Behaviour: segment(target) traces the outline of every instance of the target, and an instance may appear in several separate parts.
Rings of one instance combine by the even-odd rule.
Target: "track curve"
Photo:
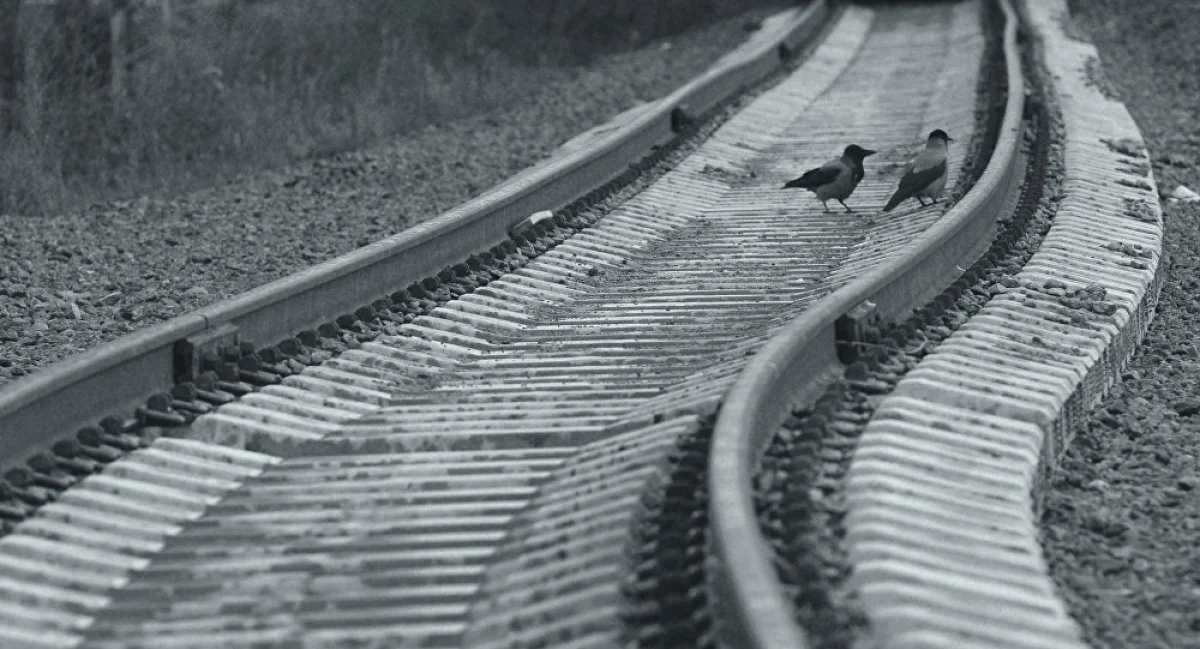
[[[709,479],[713,525],[711,585],[715,597],[737,615],[728,617],[721,634],[725,646],[766,647],[806,647],[805,635],[796,622],[792,606],[780,586],[769,548],[759,532],[751,488],[759,454],[796,403],[810,403],[845,370],[837,352],[838,320],[864,302],[873,303],[881,324],[902,318],[953,281],[981,253],[993,234],[992,224],[1012,206],[1012,193],[1020,178],[1021,113],[1024,97],[1022,76],[1015,43],[1015,18],[1008,11],[1003,40],[1008,93],[1000,135],[991,163],[972,192],[909,249],[900,250],[867,273],[820,300],[766,344],[732,387],[716,425]]]
[[[919,298],[891,313],[903,320],[909,308],[922,307],[912,319],[866,337],[883,345],[867,361],[844,367],[833,355],[836,318],[870,295],[868,281],[836,307],[818,303],[764,347],[731,390],[715,429],[710,474],[713,528],[711,591],[722,605],[742,615],[726,617],[721,639],[727,647],[806,646],[800,618],[826,643],[832,612],[862,616],[868,637],[854,638],[881,647],[1085,647],[1046,570],[1036,532],[1040,490],[1069,442],[1072,421],[1106,391],[1149,324],[1161,281],[1162,221],[1143,143],[1125,108],[1095,88],[1088,77],[1094,51],[1068,34],[1065,3],[1003,2],[1009,74],[1018,69],[1015,33],[1019,8],[1023,24],[1025,66],[1039,81],[1024,110],[1033,125],[1030,172],[1014,219],[1035,225],[1032,231],[1007,230],[979,264],[961,263],[959,280],[927,307]],[[789,535],[824,535],[827,540],[800,540],[784,558],[762,533],[784,513],[807,516],[806,508],[820,512],[772,534],[785,546]],[[777,505],[778,485],[794,465],[806,476],[787,492],[806,502]],[[1018,117],[1025,98],[1014,83],[1007,114]],[[815,456],[794,462],[785,456],[801,448]],[[775,512],[761,524],[755,507]],[[853,612],[831,597],[854,599]],[[809,377],[825,375],[828,392]]]

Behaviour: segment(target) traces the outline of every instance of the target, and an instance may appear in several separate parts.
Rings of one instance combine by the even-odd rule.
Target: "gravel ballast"
[[[766,12],[757,12],[652,43],[636,51],[602,58],[591,65],[549,70],[540,92],[507,111],[427,128],[369,150],[350,152],[239,178],[229,184],[176,197],[148,197],[99,205],[74,213],[35,218],[0,215],[0,386],[60,359],[260,285],[390,235],[438,215],[549,155],[560,143],[640,102],[662,96],[696,75],[748,36],[743,26]]]
[[[1163,201],[1168,263],[1156,318],[1118,385],[1080,426],[1047,494],[1042,522],[1043,545],[1053,576],[1088,642],[1094,649],[1200,647],[1200,446],[1200,350],[1196,339],[1200,316],[1200,203]],[[1091,69],[1097,83],[1124,101],[1142,131],[1153,160],[1153,170],[1164,199],[1180,185],[1200,190],[1200,124],[1195,115],[1200,91],[1200,15],[1168,0],[1090,0],[1070,2],[1075,33],[1096,43],[1103,62]]]

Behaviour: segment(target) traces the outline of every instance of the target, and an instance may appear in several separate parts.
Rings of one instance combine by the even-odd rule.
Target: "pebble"
[[[835,419],[827,424],[831,430],[845,436],[855,438],[861,434],[862,429],[861,425],[851,422]]]
[[[1103,480],[1097,479],[1088,483],[1087,487],[1092,490],[1102,492],[1106,491],[1109,487],[1109,483]]]
[[[1191,416],[1200,413],[1200,399],[1191,398],[1189,399],[1177,402],[1171,407],[1181,416]]]
[[[1200,202],[1200,194],[1183,185],[1178,185],[1170,195],[1170,198],[1174,200],[1190,203],[1195,202]]]
[[[822,448],[818,455],[821,460],[828,462],[841,462],[845,456],[844,453],[834,448]]]

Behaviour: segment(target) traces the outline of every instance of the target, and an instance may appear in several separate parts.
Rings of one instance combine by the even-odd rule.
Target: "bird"
[[[887,202],[882,211],[888,212],[905,200],[915,196],[922,206],[927,206],[922,197],[929,197],[935,204],[944,190],[947,174],[947,154],[948,142],[953,141],[944,130],[935,129],[928,136],[925,149],[905,168],[896,191]]]
[[[841,157],[827,162],[821,166],[807,171],[801,176],[786,183],[783,188],[803,188],[813,192],[822,203],[826,212],[830,212],[826,201],[832,198],[837,200],[848,212],[854,213],[843,201],[850,196],[864,176],[863,160],[877,151],[863,148],[856,144],[851,144],[845,148]]]

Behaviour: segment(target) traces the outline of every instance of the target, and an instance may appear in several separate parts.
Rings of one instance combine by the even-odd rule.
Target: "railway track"
[[[763,647],[805,646],[747,504],[756,455],[792,405],[809,401],[842,371],[837,342],[852,343],[854,329],[894,321],[938,294],[981,255],[1022,192],[1022,83],[1012,14],[985,11],[985,0],[897,8],[831,10],[820,3],[770,20],[755,41],[682,92],[573,143],[565,156],[477,204],[393,241],[262,290],[0,393],[0,420],[9,463],[167,381],[183,382],[141,405],[133,422],[111,417],[5,474],[0,565],[0,647],[414,646],[561,647],[723,645]],[[819,201],[778,189],[783,180],[853,141],[878,150],[850,204],[870,215],[884,202],[913,151],[934,127],[954,136],[947,192],[958,204],[908,207],[875,218],[822,211]],[[506,229],[530,212],[569,203],[579,190],[622,173],[625,182],[506,238]],[[660,142],[667,127],[685,134],[626,172],[626,159]],[[727,107],[737,89],[774,74],[769,83]],[[801,62],[778,72],[779,60],[812,42]],[[986,105],[996,83],[1010,91],[1002,107]],[[989,32],[1005,57],[986,65]],[[713,493],[710,534],[703,490]],[[254,345],[302,331],[276,346]]]

